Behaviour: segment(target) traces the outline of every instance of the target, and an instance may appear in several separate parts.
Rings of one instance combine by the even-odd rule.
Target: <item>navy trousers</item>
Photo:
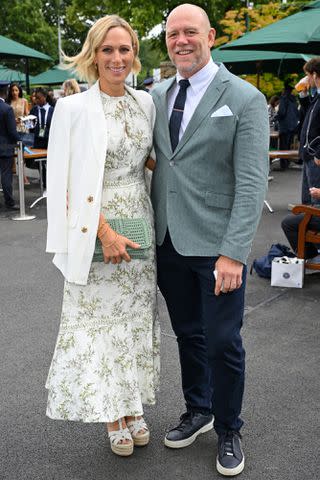
[[[14,205],[13,190],[12,184],[13,180],[12,166],[13,164],[13,157],[0,157],[0,168],[1,182],[5,203],[5,205],[10,207]]]
[[[173,329],[177,337],[180,359],[183,391],[187,410],[215,414],[214,426],[218,435],[229,430],[239,431],[243,423],[240,417],[244,387],[245,365],[245,354],[240,333],[243,319],[246,269],[244,267],[243,282],[241,288],[230,293],[214,296],[215,281],[213,273],[216,257],[189,257],[181,255],[174,250],[168,231],[164,243],[157,247],[158,277],[158,285],[166,301]]]
[[[297,252],[298,242],[298,231],[300,222],[304,219],[304,214],[294,215],[296,214],[288,214],[282,221],[281,225],[283,230],[292,249],[295,253]],[[305,258],[309,259],[313,258],[318,255],[317,244],[307,243],[305,245]],[[320,218],[318,217],[312,216],[310,221],[307,227],[312,230],[320,231]]]

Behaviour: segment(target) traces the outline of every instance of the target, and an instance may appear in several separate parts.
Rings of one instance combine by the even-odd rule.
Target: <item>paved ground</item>
[[[179,413],[183,413],[183,401],[181,396],[176,342],[171,330],[164,303],[160,298],[162,337],[162,383],[157,406],[145,410],[152,432],[152,441],[148,447],[136,451],[131,458],[122,459],[110,453],[102,425],[87,425],[48,420],[45,416],[46,393],[44,385],[56,338],[62,295],[62,278],[51,263],[51,256],[44,253],[46,223],[45,204],[41,203],[33,210],[37,217],[34,221],[14,222],[0,207],[0,256],[1,276],[0,291],[1,351],[0,374],[1,381],[0,402],[0,480],[120,480],[127,479],[189,480],[222,478],[215,472],[216,438],[212,432],[203,436],[191,447],[178,451],[167,450],[162,442],[164,432],[169,425],[174,425]],[[319,392],[319,333],[320,329],[319,300],[320,274],[307,277],[303,290],[271,288],[268,281],[252,276],[248,278],[246,317],[243,331],[247,355],[247,385],[244,402],[243,415],[245,422],[243,443],[246,453],[246,470],[240,477],[246,480],[318,480],[320,443]],[[264,210],[250,259],[264,254],[272,243],[285,241],[280,229],[280,221],[287,212],[287,204],[299,201],[299,171],[291,169],[286,172],[274,172],[268,196],[275,210],[274,215]],[[26,204],[30,205],[38,195],[38,185],[34,182],[26,191]]]

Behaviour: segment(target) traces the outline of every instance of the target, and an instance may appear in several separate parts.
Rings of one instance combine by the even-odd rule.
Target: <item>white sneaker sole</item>
[[[205,425],[191,436],[186,439],[178,441],[172,441],[168,440],[165,436],[164,442],[165,446],[169,447],[170,448],[175,448],[177,449],[186,447],[190,445],[195,441],[198,436],[199,435],[207,432],[213,429],[213,420],[206,425]]]
[[[221,475],[228,476],[235,476],[239,474],[243,471],[244,467],[244,464],[245,460],[243,455],[243,459],[242,461],[237,467],[228,469],[223,467],[219,462],[218,458],[217,456],[216,465],[217,470]]]

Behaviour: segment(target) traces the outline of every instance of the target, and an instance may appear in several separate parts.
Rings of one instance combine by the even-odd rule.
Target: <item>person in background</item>
[[[12,186],[13,176],[12,168],[14,153],[14,146],[20,139],[19,133],[17,131],[15,118],[13,108],[5,102],[8,92],[8,82],[1,81],[0,84],[0,168],[1,182],[6,210],[18,210],[13,197],[13,190]]]
[[[90,29],[81,51],[78,55],[66,60],[79,76],[92,85],[86,92],[61,98],[57,103],[53,118],[48,151],[48,181],[47,202],[48,214],[47,251],[55,253],[54,262],[64,275],[65,283],[60,328],[54,354],[47,381],[48,395],[47,414],[49,418],[106,424],[112,452],[121,456],[132,455],[135,446],[145,446],[149,441],[150,433],[143,416],[143,404],[154,404],[159,378],[159,328],[157,316],[155,248],[153,230],[153,212],[145,178],[145,164],[152,146],[152,132],[155,119],[155,110],[151,96],[145,92],[132,89],[125,84],[128,74],[140,72],[139,45],[137,35],[126,21],[115,14],[98,19]],[[108,219],[144,219],[153,239],[147,258],[132,260],[126,248],[138,249],[139,245],[112,229]],[[105,262],[92,262],[97,237],[101,241]]]
[[[48,141],[52,117],[54,109],[47,101],[47,91],[43,88],[37,88],[35,92],[37,106],[33,107],[29,113],[37,117],[37,124],[33,130],[34,136],[34,142],[33,147],[37,149],[47,149],[48,145]],[[46,189],[46,162],[42,162],[42,174],[43,188]]]
[[[304,214],[288,214],[283,220],[281,224],[282,229],[293,251],[297,254],[299,225],[304,218]],[[305,243],[305,258],[306,260],[305,265],[306,267],[305,274],[317,273],[317,271],[312,269],[308,269],[308,265],[313,264],[320,264],[320,255],[316,244],[312,243]],[[311,187],[309,192],[313,207],[314,206],[320,209],[320,188]],[[307,229],[320,232],[320,218],[316,216],[312,216]],[[320,159],[316,163],[316,167],[320,169]]]
[[[33,107],[36,107],[37,106],[36,97],[36,91],[35,89],[30,93],[29,104],[29,111],[31,111]]]
[[[25,132],[24,126],[21,121],[21,117],[29,115],[29,108],[27,100],[23,96],[23,92],[21,86],[16,83],[12,83],[9,88],[9,92],[7,102],[13,109],[15,117],[18,132]]]
[[[278,112],[279,100],[280,100],[279,96],[275,95],[270,98],[268,106],[269,123],[270,129],[270,133],[278,132],[279,128],[278,122],[276,118],[276,116]],[[279,148],[278,147],[278,138],[272,137],[271,136],[270,143],[270,148],[275,149]]]
[[[295,88],[299,93],[299,99],[301,106],[300,110],[301,114],[300,133],[299,138],[300,142],[299,153],[300,157],[303,162],[302,187],[301,190],[301,200],[304,205],[313,204],[313,200],[310,194],[310,188],[315,187],[320,189],[320,170],[313,160],[314,158],[314,151],[310,147],[310,143],[315,143],[317,138],[320,134],[320,102],[319,98],[320,86],[320,57],[315,57],[306,62],[303,68],[306,76],[296,84]]]
[[[52,106],[54,108],[57,101],[57,100],[54,95],[54,90],[52,89],[48,89],[47,96],[47,101],[51,107]]]
[[[74,94],[79,93],[81,92],[80,87],[76,79],[72,78],[65,81],[62,86],[63,91],[65,96],[73,95]]]
[[[22,123],[21,117],[27,116],[29,112],[29,106],[27,100],[23,97],[23,93],[22,88],[19,84],[15,83],[11,83],[9,88],[9,92],[7,102],[12,107],[14,112],[17,129],[20,135],[20,140],[24,142],[27,132],[23,122]],[[24,185],[30,185],[29,180],[24,173]],[[14,162],[13,171],[15,172],[16,168],[15,167],[15,159]]]
[[[215,64],[211,57],[211,49],[214,44],[215,33],[204,10],[196,5],[184,4],[173,9],[168,17],[166,27],[166,41],[169,57],[178,70],[176,76],[159,84],[152,92],[157,112],[154,133],[156,164],[152,180],[152,200],[155,212],[157,247],[158,285],[165,299],[179,348],[183,391],[187,410],[180,418],[180,423],[166,434],[164,442],[168,448],[182,448],[192,444],[198,436],[214,427],[218,436],[218,451],[216,466],[219,473],[228,476],[240,474],[243,470],[245,461],[241,445],[241,412],[244,387],[245,355],[241,335],[243,319],[247,259],[260,217],[266,192],[268,171],[269,125],[265,97],[253,86],[232,74],[221,64]]]
[[[306,96],[303,98],[308,98],[308,89],[313,87],[317,90],[313,97],[309,97],[309,106],[306,110],[304,121],[301,129],[300,140],[300,155],[303,161],[302,198],[302,203],[320,208],[320,57],[316,57],[308,61],[304,66],[304,70],[307,74],[308,81],[305,79],[299,84],[303,83]],[[282,228],[293,250],[296,251],[298,243],[298,231],[299,225],[303,218],[303,214],[299,215],[289,214],[282,220]],[[306,267],[311,263],[320,263],[320,256],[316,247],[314,244],[307,244],[306,249]],[[320,231],[320,217],[311,217],[308,228],[312,230]],[[310,270],[310,273],[317,272],[314,270]]]
[[[279,146],[280,150],[291,150],[294,136],[297,132],[299,120],[299,113],[297,104],[296,99],[294,95],[292,95],[293,86],[286,82],[284,89],[280,97],[278,112],[275,118],[278,122],[279,126]],[[289,160],[285,159],[280,159],[280,168],[284,171],[289,165]]]
[[[143,86],[145,90],[146,91],[150,93],[154,86],[154,81],[153,77],[147,77],[143,82]]]
[[[280,99],[279,96],[275,95],[270,98],[268,106],[268,110],[269,120],[270,130],[277,131],[278,129],[278,123],[276,119],[276,116],[278,112],[279,103]]]

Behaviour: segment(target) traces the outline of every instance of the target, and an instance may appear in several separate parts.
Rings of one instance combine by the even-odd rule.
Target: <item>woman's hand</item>
[[[312,198],[320,199],[320,188],[312,187],[309,190],[310,194]]]
[[[98,236],[101,242],[104,258],[105,263],[109,263],[118,264],[125,260],[126,262],[130,262],[131,258],[126,249],[128,247],[135,249],[139,249],[140,245],[119,234],[115,231],[105,222],[98,230]]]
[[[320,166],[320,159],[316,158],[314,158],[314,161],[317,166]]]

